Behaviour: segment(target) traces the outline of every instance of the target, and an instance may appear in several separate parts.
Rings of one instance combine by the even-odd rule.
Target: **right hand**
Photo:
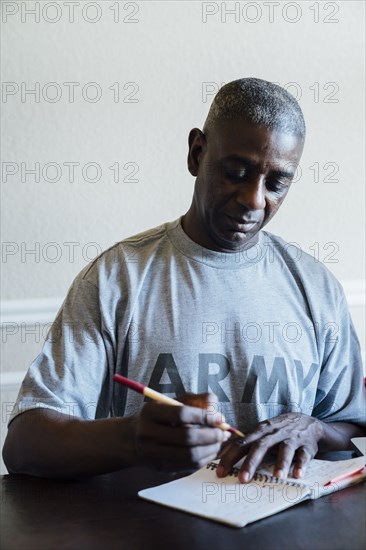
[[[146,403],[137,419],[136,428],[136,443],[138,459],[137,463],[153,466],[160,469],[171,470],[179,470],[200,468],[210,461],[216,458],[223,442],[229,440],[230,434],[216,427],[217,423],[224,421],[222,414],[213,412],[216,398],[213,394],[186,394],[182,400],[186,404],[182,407],[154,402]]]

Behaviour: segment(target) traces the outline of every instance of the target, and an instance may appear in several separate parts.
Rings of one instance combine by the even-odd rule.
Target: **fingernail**
[[[220,477],[224,477],[225,473],[225,468],[221,465],[219,465],[216,470],[217,476]]]
[[[240,481],[244,482],[245,483],[249,481],[250,477],[250,476],[249,472],[245,471],[243,471],[242,473],[241,471],[240,477]]]
[[[300,478],[304,476],[304,470],[300,468],[296,468],[294,474],[297,478]]]
[[[208,422],[214,424],[212,425],[219,426],[222,422],[222,417],[220,413],[218,412],[214,412],[216,413],[207,413],[207,418]]]
[[[275,477],[280,478],[284,477],[284,473],[283,470],[277,470],[274,475]]]

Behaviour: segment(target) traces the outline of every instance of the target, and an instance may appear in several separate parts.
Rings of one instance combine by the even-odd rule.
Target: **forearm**
[[[353,449],[350,440],[355,437],[365,437],[365,431],[360,427],[352,423],[340,422],[328,423],[318,420],[321,424],[323,434],[318,443],[319,452],[346,450]]]
[[[136,418],[112,418],[88,421],[76,419],[71,419],[67,416],[61,415],[55,420],[51,412],[46,409],[27,411],[18,417],[10,424],[8,435],[3,450],[4,461],[11,473],[22,473],[45,477],[63,478],[76,477],[82,475],[95,475],[117,470],[125,466],[133,465],[136,461],[135,440]]]

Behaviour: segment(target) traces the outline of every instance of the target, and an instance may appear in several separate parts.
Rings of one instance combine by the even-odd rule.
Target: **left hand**
[[[274,473],[275,477],[287,477],[291,464],[294,463],[293,476],[297,478],[303,477],[307,467],[311,460],[316,454],[318,450],[318,443],[323,435],[322,421],[304,414],[296,413],[286,413],[272,419],[263,421],[252,431],[247,434],[244,439],[235,436],[227,443],[220,456],[221,459],[217,471],[219,478],[227,475],[235,463],[245,455],[247,455],[241,467],[238,477],[239,481],[243,483],[249,482],[262,461],[267,451],[273,447],[278,446],[277,458]]]

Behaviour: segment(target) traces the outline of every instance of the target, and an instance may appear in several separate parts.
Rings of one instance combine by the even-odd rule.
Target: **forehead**
[[[290,133],[264,127],[239,119],[222,121],[215,125],[212,129],[208,137],[208,147],[210,152],[219,158],[223,158],[228,156],[249,157],[255,161],[266,160],[279,164],[285,161],[298,162],[302,153],[303,143],[301,139],[295,135]]]

